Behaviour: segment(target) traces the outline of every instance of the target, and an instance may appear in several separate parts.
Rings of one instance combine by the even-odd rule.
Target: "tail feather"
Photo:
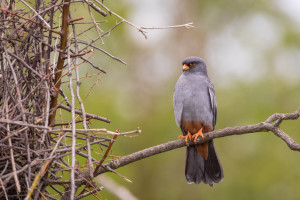
[[[194,145],[193,146],[187,147],[186,156],[186,160],[185,173],[186,179],[189,184],[194,183],[199,184],[204,178],[204,158],[199,155]]]
[[[188,183],[194,183],[199,184],[201,181],[212,186],[214,184],[212,183],[217,183],[223,180],[223,171],[222,167],[215,150],[214,148],[213,141],[209,141],[208,148],[208,156],[206,160],[202,157],[201,157],[197,151],[195,146],[193,146],[187,147],[186,158],[185,175]]]

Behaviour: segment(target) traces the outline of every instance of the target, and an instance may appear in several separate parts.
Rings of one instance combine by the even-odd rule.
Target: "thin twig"
[[[92,117],[94,119],[102,121],[109,123],[110,123],[110,120],[106,118],[95,115],[96,114],[85,113],[86,115],[86,117]],[[60,103],[59,108],[61,108],[70,112],[71,112],[71,109],[68,107],[62,104],[61,105]],[[81,115],[83,114],[82,111],[75,109],[75,113]]]
[[[104,42],[101,36],[101,33],[99,32],[103,32],[99,27],[97,23],[96,24],[96,20],[95,20],[90,8],[90,4],[87,5],[89,5],[88,8],[89,13],[92,20],[94,24],[94,26],[98,35],[98,36],[100,39],[102,44],[104,44]],[[88,2],[87,0],[85,1]],[[92,6],[92,3],[91,4]]]
[[[69,86],[71,98],[71,110],[72,122],[71,126],[72,130],[72,148],[71,168],[71,177],[70,175],[71,186],[70,184],[71,189],[70,196],[70,200],[74,200],[75,196],[76,189],[75,180],[75,169],[76,157],[75,159],[76,151],[75,152],[76,144],[76,132],[75,113],[75,98],[73,89],[72,78],[71,63],[70,58],[70,54],[69,47],[67,51],[68,61],[69,79]]]
[[[7,197],[6,189],[1,178],[0,177],[0,182],[2,189],[3,187],[4,196],[5,194],[5,199],[8,200],[8,195]]]
[[[93,176],[94,176],[94,178],[97,173],[99,169],[103,163],[106,158],[107,158],[109,151],[110,151],[113,144],[117,137],[117,135],[115,135],[114,134],[113,139],[114,140],[110,141],[108,148],[107,148],[105,153],[101,160],[100,161],[97,165],[94,171]],[[120,130],[117,130],[117,134],[119,131]]]
[[[107,13],[101,9],[99,7],[89,0],[83,0],[96,11],[105,17],[107,16]]]
[[[127,20],[116,13],[112,11],[102,3],[100,1],[96,0],[95,1],[105,9],[111,14],[115,16],[124,22],[133,27],[137,29],[145,38],[146,40],[147,38],[146,32],[147,33],[146,31],[145,31],[140,27]]]
[[[90,46],[96,49],[110,57],[115,60],[119,62],[121,62],[121,63],[126,65],[126,62],[122,60],[121,59],[116,57],[104,50],[94,45],[93,46],[91,42],[90,45],[88,42],[80,40],[78,40],[78,43],[84,44],[88,46]]]
[[[13,172],[13,174],[15,181],[18,194],[19,193],[21,192],[21,189],[19,181],[16,170],[14,155],[12,144],[11,138],[8,139],[10,150],[11,160]],[[9,124],[7,125],[8,127],[8,131],[9,129]]]
[[[85,193],[81,194],[76,197],[75,196],[75,200],[80,199],[95,193],[104,189],[104,188],[102,185],[101,187],[97,187],[97,188]]]
[[[78,67],[75,68],[76,76],[76,96],[79,103],[81,107],[82,116],[83,122],[83,128],[85,129],[85,133],[86,135],[88,134],[87,129],[87,122],[85,110],[82,100],[80,96],[80,85],[81,85],[79,73]],[[90,177],[92,177],[92,171],[93,169],[91,152],[90,139],[91,138],[86,138],[87,149],[88,159],[88,166],[90,173]],[[78,53],[78,50],[77,35],[75,28],[75,26],[74,24],[72,25],[75,42],[75,55],[79,54]],[[78,66],[78,60],[76,56],[75,59],[75,66]],[[74,111],[75,113],[75,109],[74,107]]]
[[[28,69],[35,74],[40,78],[42,79],[44,77],[40,74],[25,62],[23,62],[25,61],[13,53],[9,51],[7,51],[8,54],[16,59],[20,62]]]
[[[78,133],[85,133],[86,131],[91,132],[98,132],[93,134],[97,135],[95,134],[108,135],[112,135],[125,136],[131,134],[137,133],[141,133],[141,131],[142,130],[138,129],[132,131],[124,132],[121,133],[109,131],[106,129],[76,129],[75,131]],[[51,128],[53,129],[49,130],[50,133],[59,132],[72,132],[72,128]]]
[[[192,22],[188,23],[179,25],[168,26],[160,27],[140,27],[140,28],[145,30],[149,29],[147,30],[160,29],[164,29],[179,28],[192,28],[194,27]]]
[[[43,129],[50,130],[50,128],[48,127],[42,126],[31,124],[26,123],[21,121],[13,120],[6,119],[0,118],[0,122],[3,123],[7,123],[11,124],[20,125],[26,127],[30,127],[34,128]]]
[[[41,18],[41,15],[35,11],[32,7],[23,0],[19,0],[24,4],[31,10],[35,13],[35,16],[36,14],[39,18],[39,20],[40,18],[42,22],[50,29],[51,27],[45,20],[42,16]]]

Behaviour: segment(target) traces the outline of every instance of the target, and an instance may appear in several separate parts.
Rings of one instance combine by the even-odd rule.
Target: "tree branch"
[[[241,135],[250,133],[267,132],[272,132],[286,143],[291,150],[300,151],[300,144],[296,143],[293,139],[282,130],[280,129],[279,125],[285,120],[297,120],[300,116],[300,106],[295,112],[286,114],[276,113],[267,118],[265,121],[257,124],[243,126],[229,127],[222,129],[213,131],[204,135],[204,141],[200,136],[196,143],[200,144],[213,139],[218,138],[234,135]],[[94,175],[96,176],[110,171],[110,169],[116,169],[129,164],[151,156],[168,151],[186,146],[185,140],[179,139],[162,144],[147,148],[139,151],[119,158],[102,165],[98,172]],[[81,185],[86,183],[84,178],[81,181],[77,180],[76,185]],[[82,172],[82,177],[90,177],[88,171]],[[51,184],[53,180],[49,180],[47,184]],[[189,145],[194,145],[194,143],[190,141]]]
[[[106,118],[95,115],[96,114],[85,113],[85,116],[88,117],[92,117],[94,119],[102,121],[109,123],[110,123],[110,120]],[[71,108],[68,107],[62,104],[61,103],[58,107],[68,111],[71,112]],[[75,109],[75,113],[81,115],[83,114],[81,110],[79,110]]]
[[[59,52],[55,75],[54,85],[57,90],[59,90],[61,85],[62,72],[64,65],[64,58],[63,60],[64,55],[63,51],[64,51],[67,45],[68,34],[69,16],[69,11],[70,3],[69,5],[70,0],[64,0],[64,3],[68,3],[63,5],[62,20],[61,31],[60,35],[61,39],[60,50],[63,52]],[[54,109],[50,115],[49,120],[49,125],[52,126],[54,125],[56,114],[56,107],[58,103],[58,93],[57,91],[55,95],[51,97],[51,102],[50,109]]]
[[[300,151],[300,144],[297,143],[279,127],[280,123],[284,120],[295,120],[299,118],[300,114],[300,106],[295,112],[291,113],[284,114],[276,113],[272,115],[265,121],[257,124],[244,126],[229,127],[222,129],[213,131],[204,135],[204,140],[199,137],[196,144],[200,144],[213,139],[223,137],[234,135],[241,135],[250,133],[265,132],[273,132],[277,136],[281,138],[288,146],[292,150]],[[127,165],[131,163],[154,155],[175,149],[180,148],[186,145],[184,140],[180,139],[180,140],[171,141],[163,144],[148,148],[114,160],[106,164],[100,169],[96,175],[99,175],[108,171],[107,167],[114,169]],[[189,145],[194,145],[194,143],[190,141]],[[275,121],[275,123],[271,123]]]

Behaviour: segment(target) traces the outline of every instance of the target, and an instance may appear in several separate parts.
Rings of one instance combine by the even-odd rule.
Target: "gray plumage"
[[[182,121],[193,121],[200,122],[205,126],[214,128],[216,123],[217,113],[217,107],[214,86],[207,74],[206,66],[203,60],[198,57],[187,57],[181,64],[189,66],[188,70],[183,71],[176,84],[174,93],[173,102],[175,120],[178,126],[180,126],[184,136],[188,133],[182,128]],[[200,156],[194,145],[187,148],[186,161],[186,167],[185,172],[187,181],[190,183],[199,183],[202,181],[212,186],[213,182],[217,183],[223,179],[223,170],[214,148],[213,141],[208,141],[208,156],[206,160]]]

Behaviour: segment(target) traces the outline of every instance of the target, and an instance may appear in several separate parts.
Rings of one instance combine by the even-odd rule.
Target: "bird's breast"
[[[182,116],[182,120],[187,121],[193,121],[200,122],[205,125],[209,125],[212,124],[213,119],[213,115],[210,104],[210,101],[207,88],[196,88],[192,89],[188,87],[185,93],[186,95],[183,99],[182,106],[183,104]]]

